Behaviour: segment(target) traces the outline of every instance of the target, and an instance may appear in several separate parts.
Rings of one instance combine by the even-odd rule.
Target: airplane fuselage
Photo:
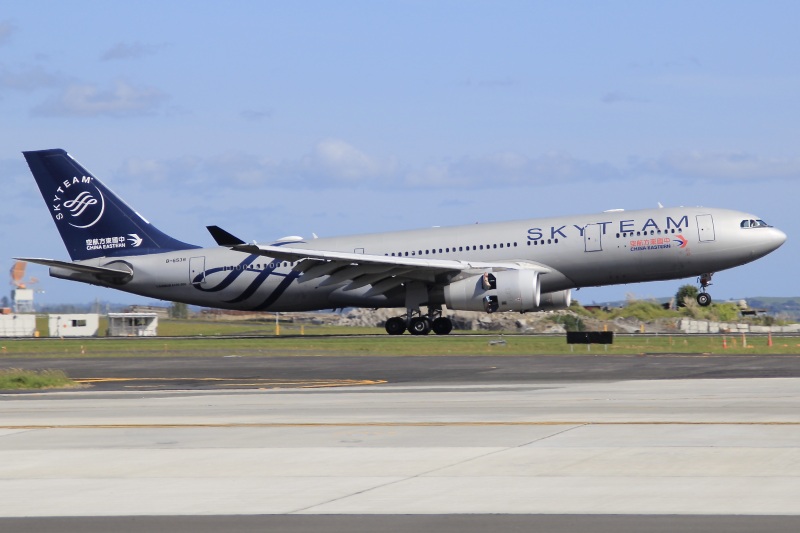
[[[392,257],[490,262],[528,262],[546,266],[549,271],[540,276],[542,294],[584,287],[686,278],[739,266],[769,254],[785,240],[785,234],[769,226],[743,227],[743,221],[758,220],[755,216],[738,211],[697,207],[682,207],[627,211],[612,211],[595,214],[537,219],[308,240],[289,239],[274,244],[286,247]],[[264,311],[296,311],[348,307],[404,307],[406,298],[401,286],[377,293],[367,284],[354,288],[350,276],[337,281],[336,274],[310,276],[296,268],[297,263],[219,247],[198,248],[143,255],[101,257],[79,262],[90,266],[127,265],[134,274],[125,284],[104,283],[95,277],[56,267],[50,268],[53,276],[98,284],[149,297],[219,308]],[[427,304],[445,304],[442,291],[432,290]],[[419,280],[440,285],[452,280]],[[458,276],[475,275],[483,270],[477,269]],[[370,269],[365,265],[363,275],[369,277]]]

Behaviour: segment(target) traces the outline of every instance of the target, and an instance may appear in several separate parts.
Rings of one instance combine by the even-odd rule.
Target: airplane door
[[[591,252],[602,251],[601,234],[601,226],[598,224],[587,224],[584,229],[584,234],[585,252]]]
[[[200,257],[194,257],[190,258],[189,262],[190,272],[190,283],[197,284],[206,284],[205,269],[205,256]]]
[[[698,215],[696,216],[698,232],[698,237],[700,242],[710,242],[715,241],[715,232],[713,220],[711,213],[704,215]]]

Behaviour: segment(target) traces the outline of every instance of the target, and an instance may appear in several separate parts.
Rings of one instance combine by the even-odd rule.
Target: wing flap
[[[333,251],[318,250],[250,244],[231,246],[233,250],[270,257],[275,259],[293,262],[311,259],[339,263],[343,266],[372,264],[393,267],[411,267],[415,269],[423,269],[458,272],[475,269],[499,268],[514,269],[532,269],[544,274],[553,271],[548,266],[528,261],[489,262],[456,260],[426,259],[410,257],[384,256]]]
[[[282,261],[296,262],[294,270],[303,273],[298,279],[298,283],[307,283],[328,276],[319,286],[327,286],[344,284],[342,291],[352,291],[368,286],[372,286],[365,295],[375,295],[382,294],[408,281],[420,281],[426,283],[445,283],[465,272],[492,269],[533,269],[544,275],[553,271],[545,265],[527,261],[487,262],[376,255],[322,250],[314,250],[291,247],[250,244],[232,245],[231,248],[236,251],[264,256]]]

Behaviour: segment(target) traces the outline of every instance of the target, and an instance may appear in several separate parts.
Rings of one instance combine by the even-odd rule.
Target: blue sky
[[[752,211],[789,234],[787,244],[764,260],[715,276],[714,299],[762,295],[800,295],[800,279],[788,274],[798,261],[800,154],[800,5],[796,2],[465,1],[131,2],[29,0],[6,3],[0,14],[0,173],[4,182],[0,234],[0,268],[7,272],[14,256],[68,257],[21,155],[22,150],[63,147],[162,230],[184,241],[211,246],[205,225],[216,224],[245,239],[264,241],[288,235],[325,236],[657,206],[702,205]],[[141,301],[138,297],[50,278],[45,267],[29,267],[45,291],[38,302]],[[643,298],[672,295],[682,281],[586,289],[575,295],[583,303],[624,298],[629,292]]]

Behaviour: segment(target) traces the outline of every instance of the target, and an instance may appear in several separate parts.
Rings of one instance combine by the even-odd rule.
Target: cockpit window
[[[764,221],[760,219],[753,220],[752,218],[748,220],[744,220],[740,223],[740,227],[745,228],[772,227]]]

